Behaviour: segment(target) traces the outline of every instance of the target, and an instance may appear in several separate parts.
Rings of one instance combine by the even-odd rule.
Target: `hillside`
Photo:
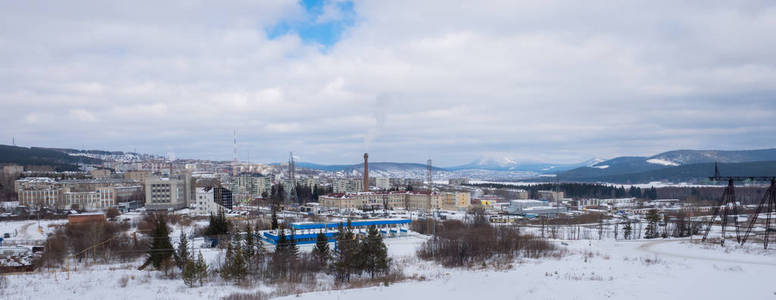
[[[645,183],[657,181],[700,183],[708,182],[708,177],[714,175],[714,163],[699,163],[679,166],[669,167],[645,171],[622,174],[612,174],[588,177],[566,177],[560,174],[558,179],[564,181],[578,181],[599,182],[622,183],[626,184]],[[721,176],[772,176],[776,177],[776,161],[759,161],[757,162],[727,163],[719,163],[718,165]]]
[[[103,160],[81,156],[73,156],[57,150],[35,147],[30,148],[6,145],[0,145],[0,164],[12,163],[27,166],[50,166],[59,171],[73,171],[78,170],[78,164],[100,164]]]
[[[619,157],[597,163],[587,167],[582,167],[557,173],[558,177],[565,180],[596,181],[600,178],[619,178],[623,175],[642,174],[661,174],[674,176],[673,172],[685,169],[677,167],[718,162],[731,164],[762,161],[776,161],[776,149],[724,151],[714,150],[680,150],[670,151],[647,157]],[[667,180],[667,178],[661,178],[658,180]]]

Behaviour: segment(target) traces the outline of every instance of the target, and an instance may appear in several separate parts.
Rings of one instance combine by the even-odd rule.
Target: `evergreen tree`
[[[320,199],[319,198],[318,185],[314,185],[312,195],[312,200],[316,202]]]
[[[329,246],[328,240],[323,232],[319,232],[316,239],[316,244],[312,252],[313,256],[321,267],[325,267],[328,263],[328,262],[331,257],[331,250]]]
[[[234,255],[234,251],[231,243],[227,243],[227,248],[223,265],[221,267],[220,273],[221,277],[225,280],[228,280],[232,278],[233,262]]]
[[[659,216],[657,210],[651,208],[648,212],[646,216],[647,224],[645,231],[645,238],[650,239],[658,237],[658,228]]]
[[[287,237],[284,229],[279,229],[278,239],[276,244],[276,248],[275,252],[278,253],[286,253],[289,245]]]
[[[197,265],[194,261],[190,260],[187,260],[184,264],[183,268],[182,269],[182,275],[181,275],[184,282],[187,286],[192,287],[197,280],[198,271],[197,270]]]
[[[218,214],[214,216],[215,215],[210,214],[210,221],[208,226],[205,231],[205,235],[210,236],[215,236],[227,234],[229,232],[230,222],[226,218],[223,209],[219,209]]]
[[[273,275],[279,277],[284,278],[287,270],[288,257],[288,253],[289,243],[284,230],[281,228],[279,231],[278,239],[276,244],[275,251],[272,256],[271,265]]]
[[[278,228],[278,222],[276,210],[273,205],[272,211],[271,222],[271,230],[274,230]]]
[[[245,277],[247,273],[247,264],[244,256],[241,249],[236,249],[231,265],[230,272],[231,277],[235,279],[237,282],[241,282]]]
[[[632,222],[628,221],[625,226],[624,229],[624,239],[628,240],[631,239],[632,229],[631,223]]]
[[[206,262],[205,261],[201,252],[199,252],[199,253],[196,264],[196,278],[200,285],[201,286],[202,286],[205,278],[207,278],[207,272],[208,267]]]
[[[168,228],[164,216],[159,215],[156,219],[156,223],[151,235],[151,244],[148,251],[149,256],[146,264],[151,263],[157,270],[161,269],[165,261],[171,259],[174,252],[173,247],[170,241]]]
[[[335,253],[335,257],[334,268],[337,280],[342,281],[349,281],[350,277],[357,269],[356,257],[358,249],[358,241],[357,241],[350,225],[350,221],[348,221],[348,226],[344,228],[341,223],[339,226],[339,232],[337,238],[337,245]]]
[[[389,266],[389,259],[387,255],[387,248],[384,243],[383,239],[378,230],[373,224],[368,230],[368,235],[365,241],[361,243],[361,245],[358,257],[361,257],[361,268],[369,274],[373,279],[376,274],[386,272]]]
[[[181,233],[180,238],[179,244],[174,257],[176,262],[176,265],[183,270],[187,263],[190,259],[190,257],[187,238],[185,233]]]
[[[287,255],[290,261],[291,262],[295,262],[299,255],[299,250],[295,236],[295,230],[292,229],[290,238],[288,242],[289,247],[288,245]]]
[[[245,241],[243,245],[243,252],[245,257],[247,261],[252,261],[253,258],[255,254],[255,239],[254,234],[252,228],[250,224],[246,224],[245,230],[246,232],[246,236]]]

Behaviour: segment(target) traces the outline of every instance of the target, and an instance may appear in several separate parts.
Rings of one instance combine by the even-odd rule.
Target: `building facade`
[[[432,193],[430,197],[428,193],[420,192],[360,192],[356,193],[337,193],[318,197],[321,206],[332,209],[379,209],[386,208],[391,209],[424,210],[441,208],[442,198],[442,194],[436,193]],[[429,197],[431,202],[429,207]]]
[[[172,178],[148,177],[145,181],[146,209],[155,210],[179,209],[187,206],[190,198],[187,195],[187,184],[185,178],[184,180]]]

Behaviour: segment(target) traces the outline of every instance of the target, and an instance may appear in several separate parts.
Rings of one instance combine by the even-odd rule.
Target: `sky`
[[[772,1],[296,1],[0,1],[0,144],[134,151],[186,158],[232,160],[233,130],[238,131],[238,159],[259,162],[285,161],[293,150],[296,160],[321,163],[357,163],[367,151],[371,161],[425,162],[430,157],[440,166],[453,166],[481,159],[566,163],[625,155],[651,155],[674,149],[751,149],[776,147],[776,2]]]

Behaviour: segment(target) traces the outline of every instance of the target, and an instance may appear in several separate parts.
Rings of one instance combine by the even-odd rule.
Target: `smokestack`
[[[368,192],[369,190],[369,178],[368,159],[368,153],[364,153],[364,175],[363,190],[364,192]]]

